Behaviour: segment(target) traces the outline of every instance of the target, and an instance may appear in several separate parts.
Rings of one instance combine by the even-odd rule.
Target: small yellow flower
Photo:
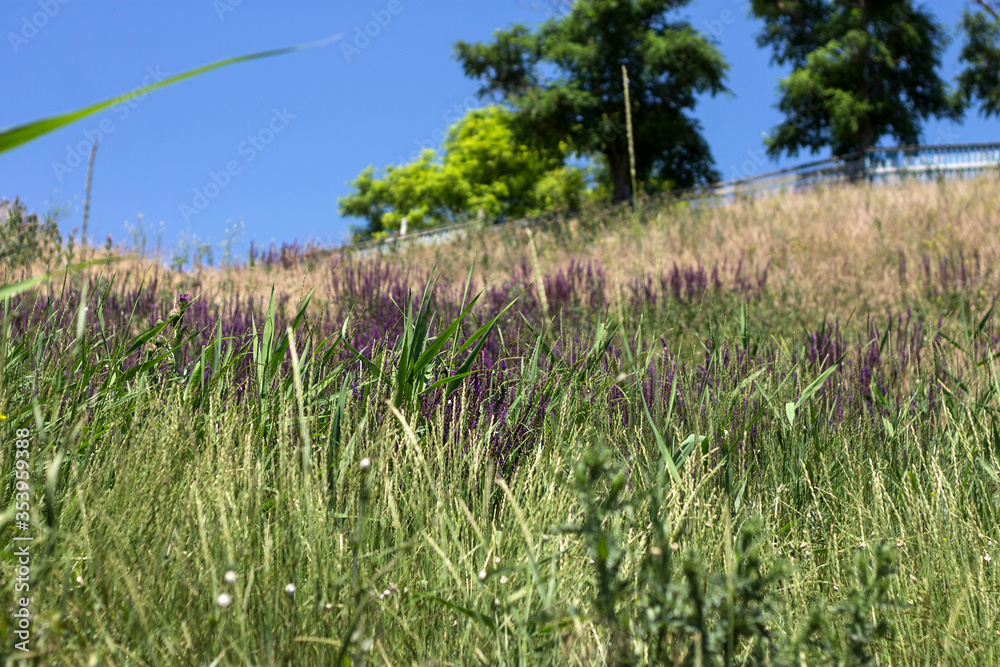
[[[1,413],[0,414],[0,421],[8,419],[7,418],[7,416]]]

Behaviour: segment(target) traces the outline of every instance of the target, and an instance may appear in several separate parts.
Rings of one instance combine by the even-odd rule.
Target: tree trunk
[[[631,175],[627,156],[622,156],[612,149],[606,152],[605,156],[608,163],[609,170],[612,183],[612,203],[628,202],[632,202],[632,190]]]
[[[865,120],[860,132],[855,150],[859,155],[852,162],[852,170],[849,175],[850,181],[855,182],[863,180],[867,177],[867,150],[875,145],[878,138],[878,132],[869,115]],[[863,100],[870,101],[872,95],[869,89],[870,73],[868,68],[869,54],[865,52],[859,52],[856,56],[859,60],[862,73],[859,82],[858,91]],[[871,23],[868,0],[860,0],[860,7],[866,29]]]
[[[858,157],[849,163],[850,167],[849,178],[850,182],[859,182],[867,177],[866,161],[868,149],[872,148],[876,144],[878,137],[877,131],[870,119],[866,119],[865,123],[862,129],[857,146]]]

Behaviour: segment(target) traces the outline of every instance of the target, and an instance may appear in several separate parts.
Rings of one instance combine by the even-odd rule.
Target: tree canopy
[[[630,91],[637,179],[649,187],[683,187],[719,179],[699,122],[689,113],[696,106],[696,94],[708,92],[713,95],[726,91],[724,84],[728,66],[718,48],[684,21],[669,19],[667,14],[688,4],[690,0],[576,0],[566,14],[550,19],[533,31],[520,24],[496,33],[491,43],[456,42],[455,54],[467,75],[483,81],[479,94],[505,103],[513,112],[517,137],[528,144],[545,147],[563,141],[576,153],[602,160],[612,183],[613,200],[628,201],[632,195],[621,66],[626,65],[631,82]]]
[[[370,165],[351,184],[355,191],[337,201],[343,215],[368,221],[356,237],[380,236],[400,227],[404,218],[413,231],[474,218],[478,212],[493,220],[577,207],[585,200],[629,201],[633,197],[625,103],[627,97],[633,126],[636,185],[648,193],[717,181],[711,152],[693,113],[699,95],[724,93],[728,64],[712,41],[673,15],[691,0],[577,0],[554,3],[560,13],[533,29],[520,24],[496,32],[488,43],[456,42],[454,52],[466,75],[480,81],[479,96],[496,104],[471,112],[450,128],[441,153],[427,149],[412,163],[390,166],[379,172]],[[930,118],[958,119],[975,103],[985,116],[1000,115],[1000,0],[970,0],[960,25],[966,37],[959,60],[964,66],[953,91],[940,75],[942,57],[949,40],[946,28],[917,0],[750,0],[750,13],[764,21],[757,45],[773,49],[772,62],[791,66],[791,73],[779,81],[777,107],[785,118],[764,141],[771,157],[830,148],[835,155],[858,154],[890,136],[899,144],[919,144],[923,123]],[[566,166],[571,155],[590,160],[588,169]],[[623,91],[622,66],[628,71],[629,95]]]
[[[586,188],[586,179],[582,169],[565,166],[566,147],[558,145],[545,148],[530,146],[515,139],[510,112],[497,105],[471,111],[450,128],[440,157],[435,150],[426,149],[414,163],[387,167],[380,176],[371,165],[349,184],[356,190],[338,201],[341,215],[366,219],[367,227],[358,231],[360,236],[384,235],[387,231],[399,229],[405,217],[409,230],[417,230],[472,218],[481,210],[487,219],[519,217],[557,208],[571,209],[579,207]]]
[[[909,0],[752,0],[751,12],[766,22],[757,44],[772,47],[776,64],[790,63],[794,71],[780,82],[778,108],[786,117],[765,142],[772,157],[784,153],[795,155],[804,147],[815,153],[828,145],[839,156],[873,147],[881,137],[890,136],[902,144],[918,144],[923,121],[929,118],[958,118],[960,112],[940,74],[941,57],[948,42],[947,32],[930,11]]]
[[[981,114],[987,117],[1000,115],[1000,3],[982,0],[976,4],[983,9],[979,11],[965,11],[963,15],[962,26],[966,39],[960,54],[960,61],[966,66],[958,78],[958,99],[964,111],[975,102],[979,102]]]

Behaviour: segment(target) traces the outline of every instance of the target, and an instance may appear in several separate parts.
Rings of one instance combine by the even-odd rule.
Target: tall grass
[[[3,509],[11,507],[14,490],[13,428],[31,429],[33,649],[43,664],[819,664],[1000,662],[1000,435],[997,316],[980,280],[947,280],[947,299],[935,292],[944,263],[928,263],[927,289],[910,290],[885,314],[817,308],[792,311],[790,296],[814,289],[774,279],[784,267],[728,254],[650,267],[624,282],[597,260],[562,262],[547,254],[543,230],[536,262],[515,263],[484,289],[468,266],[463,279],[432,275],[430,268],[335,255],[323,261],[324,278],[311,290],[240,291],[207,275],[75,274],[3,300],[0,325],[0,410],[3,414]],[[13,548],[3,546],[3,587],[13,597]],[[14,660],[10,615],[0,617],[4,655]],[[13,512],[4,511],[0,544],[11,545]],[[263,264],[255,269],[275,280],[280,269]],[[881,269],[898,272],[898,256],[890,255]]]

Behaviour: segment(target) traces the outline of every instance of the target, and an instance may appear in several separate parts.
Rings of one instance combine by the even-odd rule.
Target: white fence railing
[[[726,199],[738,196],[778,191],[783,192],[806,189],[822,184],[866,180],[873,183],[889,183],[912,177],[922,178],[939,176],[950,177],[973,176],[1000,167],[1000,143],[967,144],[925,146],[915,145],[871,148],[864,153],[830,158],[801,165],[692,189],[691,194],[701,197],[716,197]]]
[[[808,189],[816,186],[854,181],[865,181],[882,184],[895,182],[908,178],[969,177],[993,170],[1000,172],[1000,142],[944,145],[913,145],[871,148],[864,153],[835,157],[756,175],[678,191],[671,194],[678,197],[725,202],[741,197]],[[345,246],[344,250],[356,250],[365,254],[390,251],[411,244],[434,244],[465,236],[468,231],[483,223],[475,221],[415,232],[385,240],[364,242]],[[531,225],[531,221],[523,219],[503,224],[523,226]]]

